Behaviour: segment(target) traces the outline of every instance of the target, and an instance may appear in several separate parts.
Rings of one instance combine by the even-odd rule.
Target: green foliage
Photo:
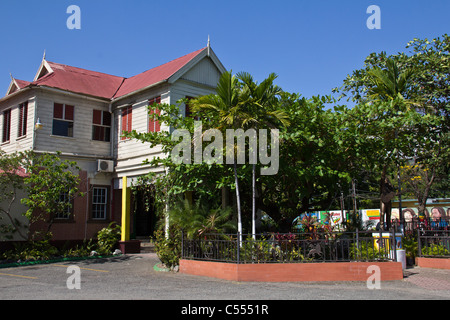
[[[98,238],[97,247],[97,252],[101,255],[107,255],[112,253],[112,251],[117,244],[120,239],[121,234],[121,230],[120,226],[113,222],[108,225],[110,226],[101,229],[97,234],[97,240]]]
[[[425,256],[448,256],[450,253],[448,249],[443,245],[439,244],[430,244],[430,245],[423,248],[422,249],[422,255]]]
[[[404,236],[406,237],[402,238],[402,246],[405,250],[406,256],[411,258],[415,258],[418,254],[418,241],[412,236]]]
[[[163,230],[159,230],[155,232],[155,247],[157,255],[161,262],[168,268],[172,268],[179,265],[179,261],[181,257],[181,242],[182,244],[181,235],[181,229],[174,227],[169,227],[169,235],[167,238]]]
[[[170,224],[180,228],[183,230],[188,238],[198,237],[204,234],[211,233],[221,233],[234,232],[236,229],[236,223],[231,220],[232,212],[230,208],[224,209],[220,208],[211,208],[210,206],[197,202],[192,204],[187,200],[179,200],[171,209],[168,214],[169,214]]]
[[[384,248],[376,248],[373,241],[369,240],[367,241],[360,241],[357,243],[352,243],[350,246],[350,255],[351,259],[360,260],[366,260],[370,261],[377,260],[386,260],[388,257],[388,251]]]
[[[21,201],[29,208],[25,214],[32,223],[40,220],[49,222],[49,229],[51,228],[55,215],[59,213],[66,213],[67,209],[71,207],[71,201],[60,201],[62,194],[67,194],[69,200],[77,196],[82,196],[83,194],[79,192],[78,186],[80,182],[78,174],[80,169],[75,162],[66,160],[61,160],[60,153],[54,154],[37,154],[29,153],[26,157],[26,163],[25,167],[28,173],[24,180],[27,197]]]
[[[49,243],[52,235],[48,233],[42,240],[38,241],[31,241],[23,243],[16,244],[14,250],[7,251],[3,254],[3,258],[9,260],[21,261],[40,260],[47,260],[55,256],[58,252],[57,248],[56,248]]]

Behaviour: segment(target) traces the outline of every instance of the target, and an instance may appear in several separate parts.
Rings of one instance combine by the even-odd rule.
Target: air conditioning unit
[[[97,160],[97,168],[98,172],[113,172],[114,170],[114,161],[108,160]]]

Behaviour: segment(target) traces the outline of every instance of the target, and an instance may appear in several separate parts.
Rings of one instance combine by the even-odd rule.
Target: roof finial
[[[44,48],[43,60],[47,59],[46,58],[46,51]]]
[[[10,73],[11,80],[15,81],[14,80],[14,78],[11,72]]]
[[[210,36],[208,35],[207,50],[207,55],[210,56]]]

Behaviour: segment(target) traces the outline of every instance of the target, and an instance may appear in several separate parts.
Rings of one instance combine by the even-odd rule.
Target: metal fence
[[[405,231],[428,230],[450,230],[450,220],[449,216],[448,217],[436,219],[432,218],[414,218],[408,221],[405,221],[404,226]],[[395,224],[399,229],[399,222],[397,221],[393,221],[393,225]]]
[[[294,263],[317,262],[376,261],[383,261],[396,260],[396,248],[399,240],[394,233],[362,231],[355,232],[313,233],[295,233],[281,234],[277,233],[267,234],[259,234],[254,237],[250,235],[228,234],[209,234],[197,239],[186,239],[183,235],[182,244],[182,258],[186,259],[238,263]]]
[[[418,251],[419,257],[441,257],[450,258],[450,230],[418,230]]]

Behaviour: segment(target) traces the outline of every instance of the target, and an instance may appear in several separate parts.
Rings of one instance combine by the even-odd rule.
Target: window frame
[[[19,116],[18,119],[18,132],[17,137],[20,138],[25,137],[27,134],[28,114],[28,101],[19,104],[18,109]]]
[[[59,201],[62,202],[60,201],[70,202],[71,206],[66,208],[67,212],[66,213],[60,212],[56,213],[54,216],[54,220],[63,222],[64,221],[71,221],[73,220],[74,208],[74,199],[70,199],[68,192],[61,192],[59,196]]]
[[[147,132],[160,132],[161,130],[161,126],[159,121],[151,119],[150,115],[155,113],[159,115],[160,115],[160,110],[158,109],[154,109],[156,110],[149,110],[148,115],[148,128]],[[150,101],[148,101],[149,106],[155,104],[153,103],[161,104],[161,96],[157,96],[148,100]]]
[[[110,218],[110,202],[111,186],[93,185],[91,186],[90,199],[90,220],[97,221],[108,221]],[[104,194],[105,199],[105,203],[99,202],[94,202],[95,196],[95,191],[99,189],[102,189],[106,191],[105,196]],[[104,217],[100,217],[96,216],[94,218],[94,213],[99,212],[99,210],[94,210],[94,206],[96,206],[96,205],[100,206],[104,206],[104,208],[100,211],[103,211]]]
[[[112,114],[107,111],[96,109],[93,110],[92,127],[92,140],[94,141],[111,142],[111,132]],[[96,113],[97,113],[100,112],[100,123],[96,123]],[[100,137],[100,138],[96,139],[96,129],[101,130]],[[109,124],[107,124],[108,121],[105,121],[105,114],[107,114],[108,115],[106,119],[107,120],[109,119]],[[102,135],[104,139],[101,139]]]
[[[132,130],[132,114],[133,109],[131,105],[130,105],[121,109],[121,137],[121,141],[127,140],[129,138],[122,136],[124,132],[131,132]]]
[[[4,110],[2,114],[3,114],[2,125],[2,143],[9,143],[11,138],[11,113],[12,109],[10,108],[5,110]]]
[[[65,104],[54,102],[53,112],[52,133],[53,136],[66,137],[74,138],[74,135],[75,109],[74,105]],[[61,125],[63,124],[67,124],[67,128],[64,128],[67,134],[61,134],[55,131],[56,127],[55,124]],[[57,113],[56,106],[61,106],[62,108],[61,116]],[[60,130],[60,128],[57,129]]]

